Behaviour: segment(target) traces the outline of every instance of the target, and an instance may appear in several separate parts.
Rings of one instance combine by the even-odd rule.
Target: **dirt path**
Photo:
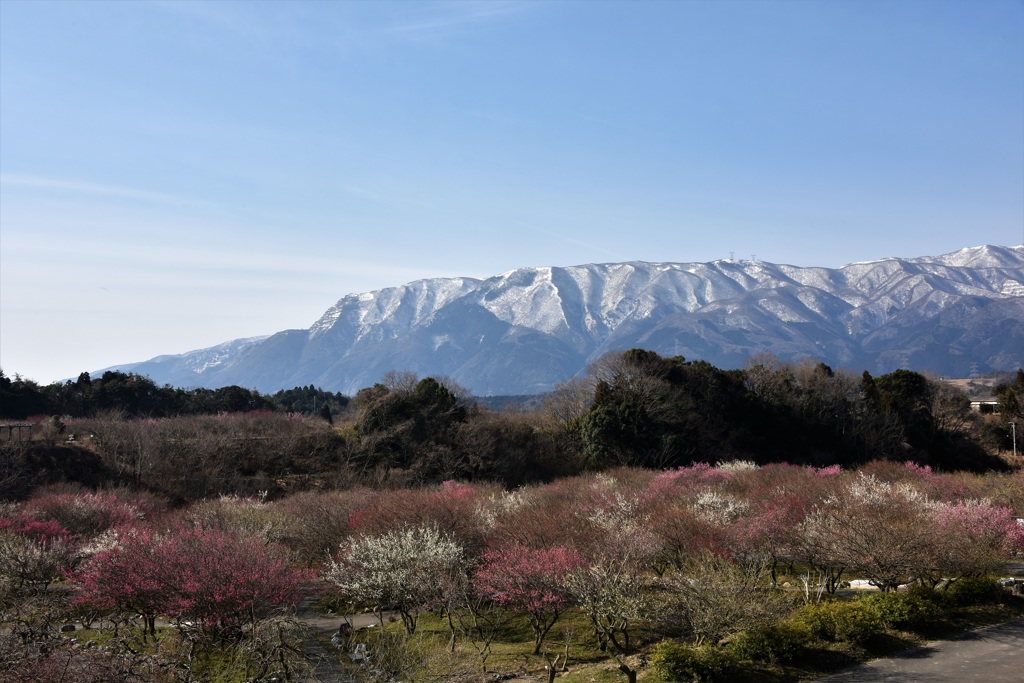
[[[324,616],[315,609],[315,601],[313,597],[307,596],[300,601],[296,608],[296,619],[310,626],[320,633],[330,635],[336,632],[341,624],[347,622],[356,630],[371,627],[380,627],[380,622],[376,614],[366,613],[351,615]],[[384,617],[386,622],[398,617],[395,613],[385,612]]]

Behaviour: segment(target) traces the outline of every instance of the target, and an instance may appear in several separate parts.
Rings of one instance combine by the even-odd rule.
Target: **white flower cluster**
[[[380,535],[357,538],[347,546],[340,561],[336,562],[332,559],[327,577],[358,601],[368,605],[392,607],[403,611],[416,609],[429,603],[436,596],[441,579],[459,570],[464,562],[463,548],[450,536],[432,527],[409,527]]]
[[[485,529],[492,529],[500,518],[521,508],[526,505],[527,501],[521,490],[494,493],[478,503],[476,513],[478,518]]]
[[[697,515],[707,521],[720,525],[726,525],[744,515],[749,507],[747,503],[732,496],[708,488],[698,493],[691,506]]]
[[[609,505],[596,508],[587,518],[590,523],[599,528],[610,530],[617,530],[632,527],[638,522],[637,513],[638,504],[636,500],[624,496],[617,490],[614,494],[614,501]]]
[[[79,553],[85,557],[90,557],[99,553],[121,547],[123,534],[120,530],[115,528],[104,531],[91,539],[79,548]]]
[[[866,475],[858,472],[858,478],[849,484],[848,493],[854,498],[868,504],[884,504],[898,497],[910,502],[927,502],[926,496],[912,485],[905,482],[893,483],[881,481],[873,475]]]
[[[716,465],[716,469],[721,471],[733,473],[756,470],[761,469],[758,465],[752,461],[744,460],[734,460],[732,461],[719,461]]]

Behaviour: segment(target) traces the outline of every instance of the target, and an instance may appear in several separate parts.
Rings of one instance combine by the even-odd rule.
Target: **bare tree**
[[[592,403],[595,382],[591,379],[574,377],[559,383],[549,395],[544,404],[544,413],[552,428],[557,432],[566,433],[570,432],[577,421],[586,413]]]
[[[673,594],[676,611],[688,625],[698,644],[708,643],[716,644],[729,635],[770,623],[784,616],[790,606],[790,599],[783,591],[772,587],[770,567],[765,561],[739,564],[705,551],[691,559],[680,573],[664,579],[664,584]]]
[[[801,561],[823,570],[833,572],[838,568],[847,567],[865,576],[883,591],[893,590],[903,582],[920,577],[927,569],[934,533],[926,501],[918,491],[908,484],[892,484],[861,473],[809,513],[800,528],[797,552]]]
[[[581,610],[590,618],[602,650],[609,651],[630,683],[636,683],[637,671],[626,658],[633,653],[633,643],[631,637],[631,627],[649,611],[650,604],[645,580],[634,564],[625,559],[609,559],[572,573],[567,578],[567,584]]]
[[[411,395],[416,386],[419,381],[418,375],[414,372],[407,370],[388,370],[382,378],[381,384],[390,391],[394,391],[404,395]]]

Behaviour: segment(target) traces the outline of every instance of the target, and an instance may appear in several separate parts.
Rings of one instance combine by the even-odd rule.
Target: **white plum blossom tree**
[[[383,622],[384,609],[393,609],[401,615],[407,633],[414,634],[419,611],[445,604],[445,587],[458,584],[457,577],[465,572],[464,550],[450,535],[443,533],[433,526],[409,527],[374,536],[364,536],[354,539],[343,546],[338,561],[332,558],[326,578],[337,585],[357,601],[373,607]]]

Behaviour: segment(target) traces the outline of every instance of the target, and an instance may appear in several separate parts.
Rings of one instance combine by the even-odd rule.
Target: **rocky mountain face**
[[[751,355],[767,352],[788,360],[811,356],[833,366],[882,373],[901,367],[963,377],[973,370],[1012,369],[1024,363],[1024,247],[981,246],[936,257],[890,258],[829,269],[735,260],[700,263],[624,263],[519,269],[483,280],[460,278],[422,280],[373,292],[345,296],[309,328],[230,342],[210,348],[114,368],[149,375],[154,381],[183,387],[239,385],[269,391],[311,384],[348,394],[377,382],[388,369],[410,370],[422,375],[448,375],[478,395],[539,393],[578,373],[608,351],[642,347],[664,354],[706,360],[722,368],[741,367]]]

